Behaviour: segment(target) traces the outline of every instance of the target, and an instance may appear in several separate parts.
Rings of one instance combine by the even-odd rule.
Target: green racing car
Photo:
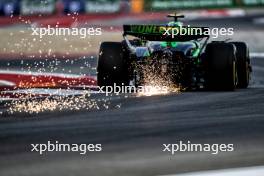
[[[249,84],[251,69],[248,46],[244,42],[216,41],[209,42],[210,36],[206,33],[207,27],[195,27],[185,26],[178,20],[185,17],[182,15],[172,14],[167,16],[175,19],[165,25],[124,25],[123,41],[119,42],[103,42],[100,47],[97,71],[97,78],[98,86],[128,85],[138,86],[147,84],[147,80],[154,80],[158,77],[173,85],[189,90],[201,89],[212,90],[234,90],[237,88],[247,88]],[[180,35],[181,30],[185,30],[189,34]]]

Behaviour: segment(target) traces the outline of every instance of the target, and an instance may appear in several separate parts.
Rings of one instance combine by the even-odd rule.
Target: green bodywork
[[[197,29],[200,27],[189,27],[191,26],[185,27],[187,26],[184,27],[182,22],[176,21],[172,21],[165,25],[131,25],[127,26],[126,30],[123,30],[128,34],[129,34],[133,35],[137,37],[144,36],[163,36],[166,31],[170,30],[171,33],[172,31],[172,29],[179,28],[186,28],[190,29],[193,28]],[[182,40],[176,41],[162,41],[162,38],[160,42],[161,47],[167,48],[165,47],[175,48],[175,49],[180,46],[178,45],[186,44],[193,45],[193,49],[190,54],[193,58],[197,58],[196,64],[197,62],[197,65],[200,61],[199,56],[201,52],[201,44],[195,40],[197,39],[195,38],[188,41],[180,41]],[[144,43],[149,40],[147,39],[142,38],[142,43]],[[148,52],[144,53],[144,56],[150,56],[150,54],[151,53]]]
[[[162,47],[167,47],[178,48],[176,47],[180,44],[190,44],[194,45],[195,49],[193,50],[191,54],[192,54],[192,57],[198,57],[201,51],[201,48],[200,43],[199,43],[195,41],[191,42],[162,42],[160,43]]]

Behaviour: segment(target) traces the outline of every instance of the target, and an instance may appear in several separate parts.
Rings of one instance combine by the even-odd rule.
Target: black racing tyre
[[[98,86],[112,86],[115,84],[120,86],[121,85],[128,85],[129,83],[129,79],[128,66],[127,64],[124,56],[126,55],[124,48],[121,42],[103,42],[100,47],[98,62],[97,71],[97,78]]]
[[[235,54],[235,47],[234,45],[230,43],[220,42],[212,42],[207,45],[205,52],[206,60],[207,64],[206,85],[208,89],[213,90],[228,91],[236,89],[237,81],[236,57]]]
[[[237,87],[240,88],[247,88],[249,84],[250,76],[250,65],[249,50],[247,44],[243,42],[232,42],[233,45],[235,45],[236,49],[237,68],[238,79],[238,83]]]

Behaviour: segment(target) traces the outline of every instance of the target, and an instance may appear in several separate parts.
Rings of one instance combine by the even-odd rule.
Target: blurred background
[[[0,69],[9,70],[17,70],[28,71],[73,73],[91,75],[96,76],[96,58],[101,41],[118,41],[122,40],[122,24],[136,24],[165,23],[169,20],[165,16],[171,12],[183,13],[186,17],[185,22],[189,24],[198,26],[221,27],[234,27],[235,31],[234,39],[248,41],[250,48],[252,52],[261,52],[262,48],[264,16],[264,0],[0,0]],[[101,36],[89,36],[83,39],[77,36],[46,36],[41,39],[32,35],[32,27],[48,27],[75,27],[79,28],[84,27],[101,27],[103,32]]]

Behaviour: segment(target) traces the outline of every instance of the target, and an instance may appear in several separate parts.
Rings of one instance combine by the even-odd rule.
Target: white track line
[[[167,175],[168,176],[264,176],[264,166],[258,166],[254,167],[247,167],[243,168],[227,169],[212,171],[208,171],[192,173],[183,174]]]
[[[250,53],[250,57],[264,57],[264,51],[263,53],[259,52],[260,53]]]
[[[8,81],[4,80],[0,80],[0,87],[3,86],[8,86],[6,87],[11,86],[9,87],[15,86],[15,83],[13,82]]]
[[[10,74],[19,75],[17,74],[21,75],[25,75],[40,76],[56,76],[66,78],[76,78],[83,77],[82,75],[72,74],[59,73],[55,73],[39,72],[34,72],[18,71],[4,70],[0,70],[0,74]]]

